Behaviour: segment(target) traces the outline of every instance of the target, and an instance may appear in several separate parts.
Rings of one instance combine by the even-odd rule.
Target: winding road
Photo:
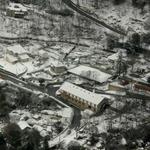
[[[58,99],[55,95],[55,94],[58,89],[58,87],[53,87],[52,85],[48,87],[46,89],[42,87],[30,84],[27,82],[23,81],[20,79],[14,74],[13,74],[10,72],[3,69],[0,69],[0,75],[3,79],[11,82],[18,87],[22,88],[26,88],[27,89],[31,92],[34,90],[37,91],[41,92],[41,93],[49,95],[49,98],[53,100],[57,103],[62,106],[73,108],[73,114],[70,121],[70,125],[56,137],[53,140],[49,141],[49,146],[52,147],[53,147],[63,141],[63,138],[68,136],[71,132],[76,130],[80,127],[81,113],[79,109],[65,102],[68,102],[62,99]],[[68,132],[69,130],[70,132],[70,133]],[[61,141],[60,139],[61,137]]]

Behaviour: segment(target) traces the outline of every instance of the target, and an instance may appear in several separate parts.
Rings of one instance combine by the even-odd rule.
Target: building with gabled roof
[[[107,81],[108,79],[112,77],[113,76],[109,74],[101,71],[95,68],[92,68],[88,66],[79,65],[81,66],[76,67],[72,69],[68,70],[68,72],[79,76],[87,79],[101,83],[103,83]]]
[[[64,82],[66,83],[63,83],[59,90],[56,93],[56,95],[58,95],[62,97],[69,102],[79,108],[83,110],[88,109],[89,109],[95,112],[101,111],[108,103],[108,101],[110,98],[110,96],[106,96],[106,95],[99,94],[89,91],[69,82]]]
[[[6,60],[9,62],[14,64],[18,62],[25,62],[29,60],[29,57],[26,50],[19,44],[15,44],[17,45],[14,45],[7,47],[6,52]]]

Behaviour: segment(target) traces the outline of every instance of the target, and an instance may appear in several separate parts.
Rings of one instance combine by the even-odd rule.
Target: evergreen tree
[[[17,124],[13,123],[9,123],[8,125],[4,127],[4,135],[6,138],[8,142],[9,145],[10,143],[11,147],[13,147],[17,149],[20,145],[21,147],[21,136],[22,132],[20,128]]]

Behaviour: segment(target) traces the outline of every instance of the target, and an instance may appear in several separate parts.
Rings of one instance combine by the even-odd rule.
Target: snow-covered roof
[[[39,55],[46,55],[44,54],[48,55],[48,53],[44,50],[41,49],[39,52]]]
[[[19,55],[19,58],[22,60],[29,59],[29,56],[26,54],[21,54],[23,55]]]
[[[49,54],[44,50],[40,50],[39,52],[39,56],[43,57],[44,58],[49,58]]]
[[[61,50],[63,53],[68,54],[73,48],[73,46],[65,46],[67,47],[62,47]]]
[[[109,56],[108,55],[108,59],[113,61],[118,60],[119,56],[119,53],[114,53],[116,54],[113,54]]]
[[[18,61],[18,58],[17,58],[12,55],[7,54],[7,59],[10,63],[14,63]]]
[[[105,95],[99,94],[94,93],[80,87],[73,84],[69,82],[64,82],[66,83],[63,83],[59,90],[62,90],[74,95],[75,96],[80,97],[80,98],[85,100],[89,102],[97,105],[102,102],[103,99],[104,101],[104,98],[110,98],[110,97]]]
[[[54,59],[60,59],[61,58],[60,54],[55,53],[51,52],[50,53],[50,57],[52,57]]]
[[[27,128],[31,128],[27,122],[25,121],[19,121],[18,124],[22,131],[23,130]]]
[[[15,54],[22,54],[27,53],[26,50],[19,44],[18,44],[11,46],[7,47],[7,50],[14,53]]]
[[[7,9],[15,11],[19,11],[26,12],[27,10],[28,9],[21,4],[17,3],[10,3],[8,7],[7,8]]]
[[[108,55],[108,59],[113,61],[118,60],[120,53],[121,52],[122,52],[121,55],[122,53],[122,58],[125,58],[126,57],[126,53],[121,51],[123,51],[121,48],[120,51],[109,56]]]
[[[52,66],[57,67],[65,67],[65,66],[62,62],[58,61],[52,61],[51,64]]]
[[[82,77],[84,77],[88,79],[102,83],[107,81],[112,75],[111,75],[107,73],[105,73],[97,69],[86,66],[81,65],[77,67],[72,69],[68,70],[68,72],[78,75]]]

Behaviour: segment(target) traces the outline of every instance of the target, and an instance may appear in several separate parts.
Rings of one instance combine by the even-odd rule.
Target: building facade
[[[25,8],[22,4],[18,3],[10,3],[8,7],[6,9],[6,14],[11,17],[22,18],[26,15],[27,15],[28,12],[26,6]]]
[[[88,109],[93,111],[94,112],[98,112],[104,109],[105,106],[108,105],[108,100],[111,98],[109,97],[108,96],[94,93],[80,87],[68,82],[65,82],[56,93],[56,95],[58,95],[62,97],[70,103],[75,106],[81,109],[82,110]]]

